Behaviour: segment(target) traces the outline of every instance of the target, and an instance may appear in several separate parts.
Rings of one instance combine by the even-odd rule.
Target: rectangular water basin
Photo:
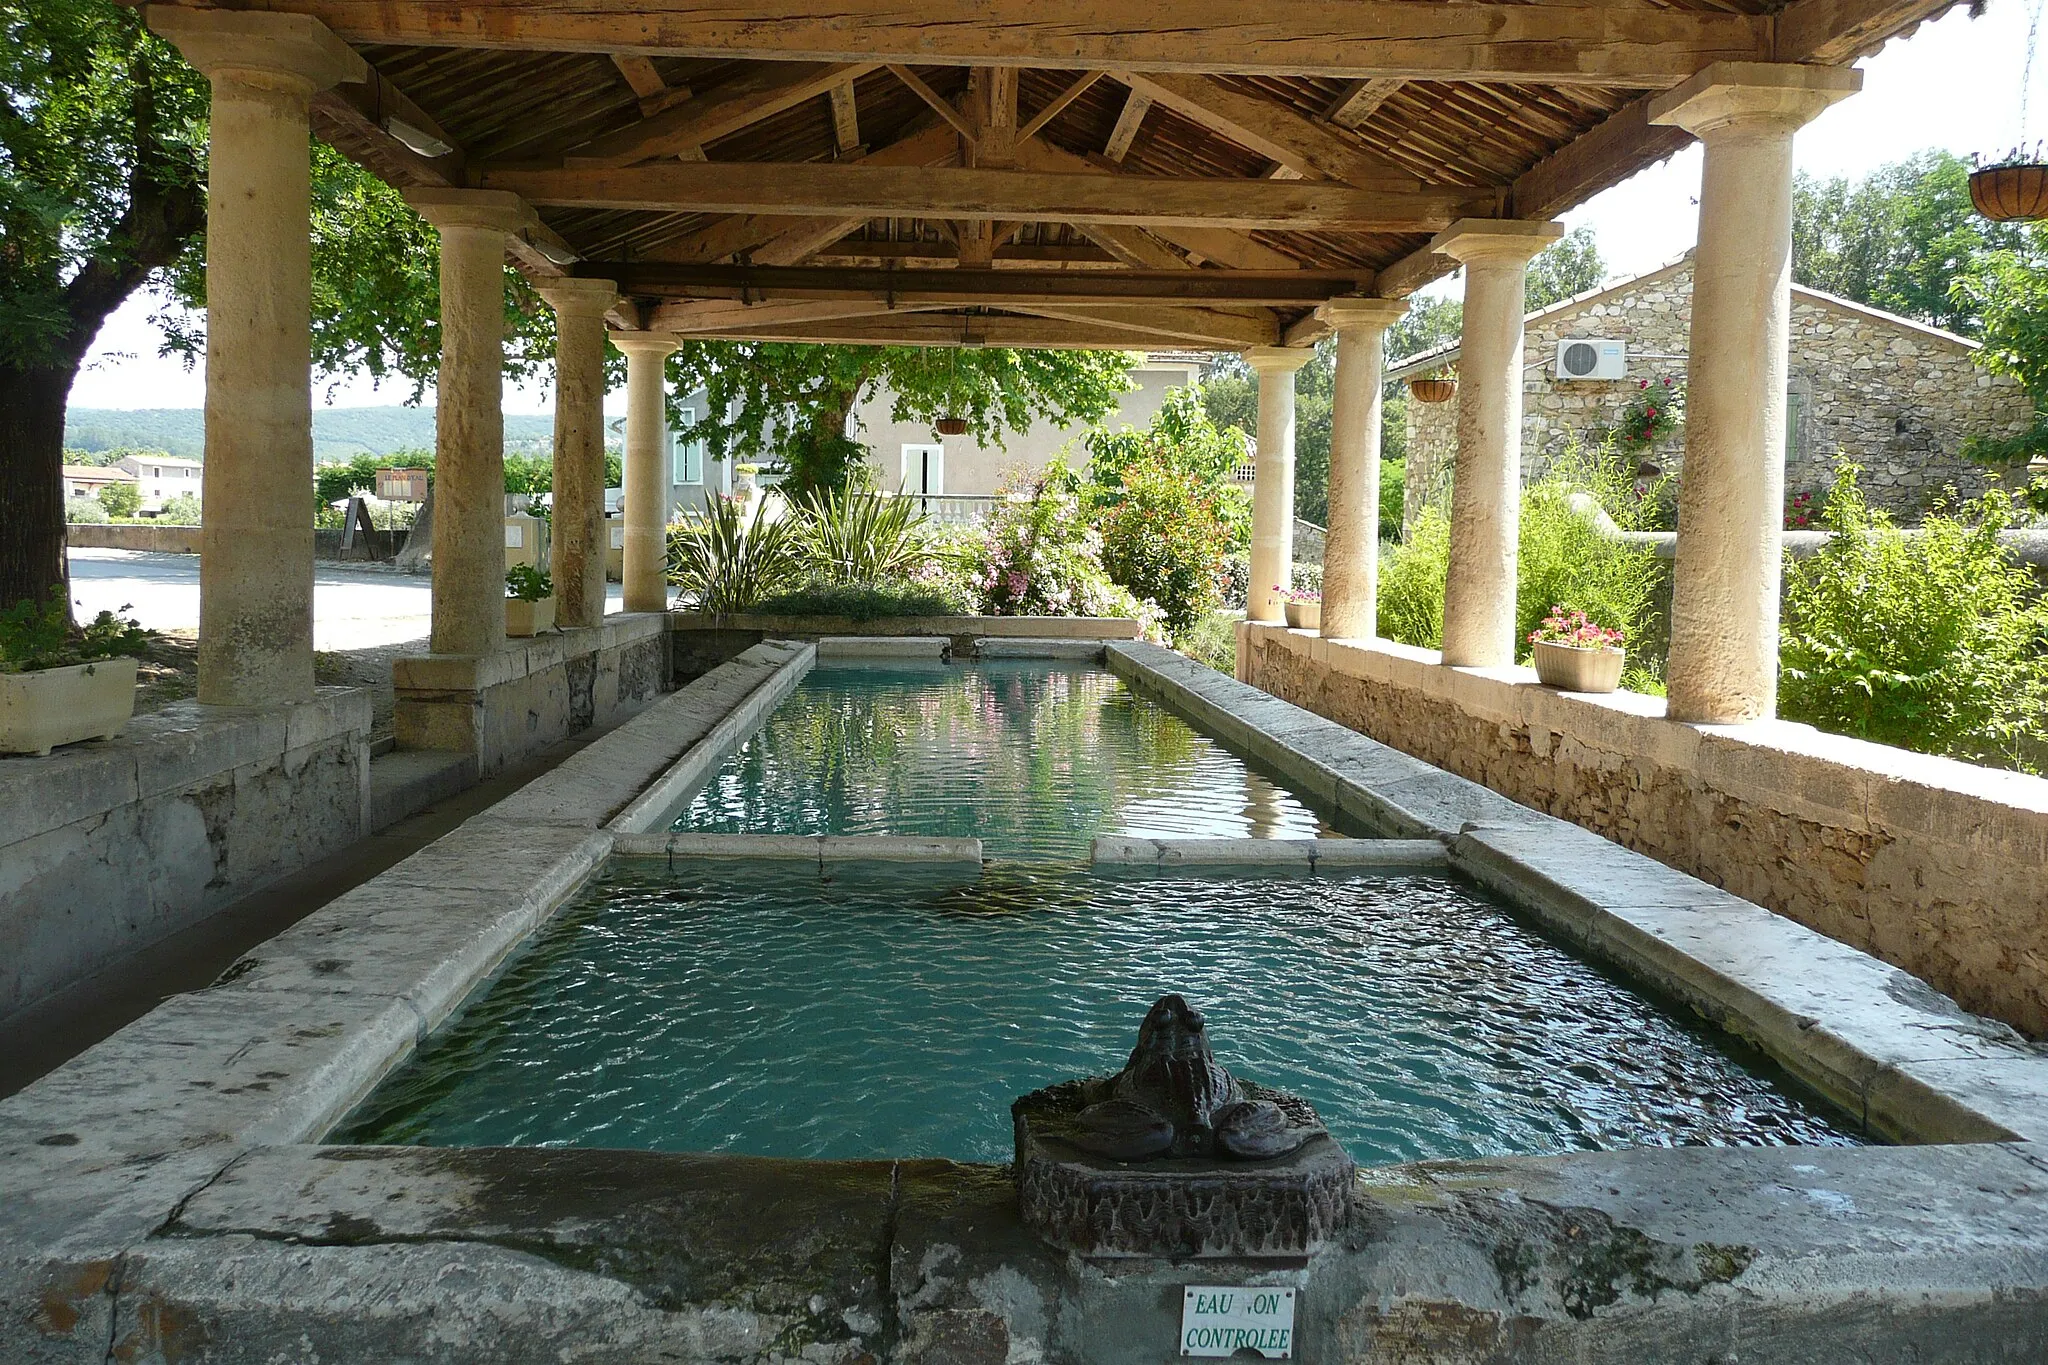
[[[1153,998],[1177,990],[1208,1011],[1218,1057],[1237,1074],[1305,1095],[1360,1164],[1652,1146],[1854,1143],[1850,1127],[1788,1090],[1759,1058],[1737,1055],[1720,1034],[1669,1015],[1446,876],[1398,873],[1246,877],[1124,876],[998,862],[979,878],[892,867],[711,866],[619,859],[586,888],[463,1016],[434,1037],[345,1124],[336,1141],[453,1146],[586,1146],[816,1158],[943,1157],[977,1162],[1009,1159],[1009,1101],[1047,1082],[1118,1069]]]
[[[1297,795],[1105,669],[1017,659],[951,665],[932,660],[895,659],[857,664],[820,663],[672,817],[673,830],[733,834],[979,837],[988,858],[1084,862],[1094,836],[1306,838],[1368,832]]]

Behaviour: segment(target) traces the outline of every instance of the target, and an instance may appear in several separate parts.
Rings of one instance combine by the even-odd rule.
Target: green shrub
[[[1580,612],[1622,630],[1631,644],[1646,635],[1661,570],[1652,551],[1609,540],[1573,503],[1574,494],[1618,496],[1604,485],[1600,469],[1567,453],[1543,479],[1525,489],[1521,504],[1517,560],[1516,657],[1529,657],[1528,637],[1555,605]],[[1445,581],[1450,553],[1450,522],[1444,507],[1434,501],[1425,506],[1407,542],[1397,547],[1385,548],[1378,603],[1378,630],[1384,637],[1419,647],[1441,648]],[[1631,664],[1654,671],[1660,661],[1632,656]]]
[[[931,561],[932,551],[925,518],[911,497],[885,497],[878,493],[842,486],[801,495],[795,500],[796,540],[806,576],[815,582],[855,585],[883,584],[904,578]]]
[[[179,494],[165,502],[159,511],[157,519],[159,523],[167,525],[194,526],[201,524],[202,506],[199,498],[190,492]]]
[[[107,522],[109,515],[104,505],[97,498],[81,496],[66,499],[66,521],[70,524],[99,524]]]
[[[715,497],[705,511],[688,513],[682,522],[669,527],[667,564],[669,581],[679,589],[679,599],[709,614],[720,615],[748,611],[758,602],[789,587],[800,576],[803,564],[792,517],[770,521],[737,500]]]
[[[509,567],[505,574],[506,594],[508,598],[530,602],[542,601],[553,595],[554,587],[550,574],[544,569],[532,564],[520,563]]]
[[[1191,627],[1174,638],[1175,647],[1189,658],[1227,675],[1234,675],[1236,656],[1236,623],[1240,616],[1234,613],[1212,612],[1194,623]]]
[[[1379,535],[1384,540],[1398,540],[1401,536],[1405,514],[1406,460],[1382,460],[1380,467],[1379,498]]]
[[[773,615],[842,617],[863,622],[892,617],[971,615],[976,607],[972,595],[959,583],[941,578],[926,582],[848,583],[814,580],[761,600],[753,610]]]
[[[97,491],[97,498],[110,518],[133,517],[140,510],[141,494],[138,485],[132,482],[117,482],[104,485]]]
[[[1223,561],[1231,539],[1213,495],[1193,473],[1148,460],[1125,465],[1117,501],[1101,513],[1102,565],[1112,580],[1158,606],[1170,631],[1182,632],[1221,603]]]
[[[2007,558],[1997,537],[2019,514],[2013,496],[1997,490],[1956,509],[1928,514],[1916,536],[1902,535],[1884,512],[1869,507],[1857,483],[1858,468],[1844,462],[1822,513],[1822,526],[1835,537],[1810,559],[1787,562],[1781,644],[1780,714],[1824,729],[1924,752],[2018,767],[2027,745],[2048,739],[2048,609],[2033,599],[2030,575]]]
[[[123,656],[141,656],[157,637],[137,622],[104,610],[83,627],[74,626],[64,588],[59,584],[44,603],[27,598],[0,612],[0,672],[14,673],[44,670]]]

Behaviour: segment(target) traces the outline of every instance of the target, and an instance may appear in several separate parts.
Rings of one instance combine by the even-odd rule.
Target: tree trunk
[[[54,589],[68,592],[65,503],[61,470],[66,407],[76,368],[65,366],[18,368],[0,366],[0,611],[23,600],[48,601]]]

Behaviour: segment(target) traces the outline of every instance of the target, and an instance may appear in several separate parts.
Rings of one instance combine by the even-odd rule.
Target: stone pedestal
[[[1685,439],[1667,674],[1670,718],[1707,723],[1740,723],[1774,716],[1779,631],[1785,424],[1790,309],[1791,211],[1794,132],[1834,103],[1860,88],[1862,74],[1850,68],[1719,62],[1651,103],[1650,121],[1687,128],[1705,144],[1694,281]]]
[[[1092,1155],[1074,1143],[1078,1116],[1090,1092],[1109,1083],[1100,1079],[1065,1082],[1025,1095],[1014,1103],[1015,1167],[1022,1217],[1027,1227],[1052,1246],[1083,1256],[1241,1259],[1306,1256],[1334,1240],[1348,1223],[1356,1167],[1335,1140],[1320,1132],[1291,1154],[1259,1162],[1185,1158],[1126,1163]],[[1249,1098],[1271,1101],[1317,1124],[1312,1109],[1296,1097],[1240,1080]]]

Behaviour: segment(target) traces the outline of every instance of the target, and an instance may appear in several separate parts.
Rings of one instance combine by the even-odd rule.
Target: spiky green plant
[[[934,559],[934,551],[925,517],[912,498],[843,487],[815,491],[800,498],[796,505],[796,534],[811,581],[832,584],[876,584],[905,579]]]
[[[801,574],[802,556],[793,516],[772,520],[762,514],[767,500],[755,503],[752,510],[737,500],[717,497],[705,511],[692,511],[669,529],[668,580],[678,588],[678,600],[717,616],[746,611],[764,598],[789,587]]]

